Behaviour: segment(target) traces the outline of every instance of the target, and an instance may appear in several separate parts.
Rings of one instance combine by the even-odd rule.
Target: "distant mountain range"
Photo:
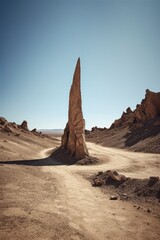
[[[42,132],[44,134],[63,134],[63,131],[65,130],[61,129],[39,129],[38,132]]]

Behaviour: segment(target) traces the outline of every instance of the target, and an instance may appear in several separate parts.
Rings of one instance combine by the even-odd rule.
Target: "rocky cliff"
[[[128,148],[135,151],[149,152],[156,153],[160,153],[160,92],[155,93],[147,89],[146,91],[145,98],[141,102],[141,104],[137,104],[136,109],[132,111],[128,106],[127,111],[123,112],[120,118],[114,121],[114,122],[109,129],[105,128],[100,128],[94,127],[90,132],[86,130],[86,138],[88,141],[95,142],[104,146],[113,147],[124,148]]]
[[[145,97],[142,101],[141,104],[137,104],[136,108],[133,112],[130,108],[127,108],[126,112],[123,112],[123,113],[119,119],[115,120],[111,127],[112,128],[118,127],[126,125],[130,125],[134,123],[138,123],[155,118],[155,117],[160,116],[160,92],[155,93],[147,89],[146,92]]]

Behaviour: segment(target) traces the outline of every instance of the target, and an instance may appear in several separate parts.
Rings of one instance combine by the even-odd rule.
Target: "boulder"
[[[118,186],[123,183],[127,180],[129,179],[124,175],[118,173],[117,171],[108,170],[105,172],[98,172],[98,173],[94,178],[92,184],[92,186],[100,186],[104,184],[109,185],[113,185]]]
[[[114,181],[118,183],[122,183],[126,181],[127,179],[124,175],[120,174],[116,171],[113,171],[110,170],[106,171],[106,173],[108,177],[106,180],[106,184],[107,183]]]

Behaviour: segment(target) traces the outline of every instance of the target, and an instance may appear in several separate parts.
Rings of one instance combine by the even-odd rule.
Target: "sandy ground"
[[[160,116],[157,117],[140,123],[135,123],[131,125],[125,125],[120,127],[107,129],[102,129],[95,128],[91,131],[87,131],[86,134],[86,141],[97,143],[102,146],[118,148],[123,149],[128,149],[131,151],[141,152],[152,153],[159,153],[160,155]]]
[[[6,240],[11,239],[17,240],[22,239],[38,239],[42,240],[65,239],[77,240],[82,239],[97,240],[110,239],[117,240],[121,239],[126,240],[141,240],[158,240],[160,233],[160,220],[152,214],[140,210],[136,210],[131,203],[119,201],[109,201],[109,195],[104,194],[97,188],[92,187],[90,183],[83,176],[87,174],[91,174],[101,170],[115,169],[124,174],[131,177],[145,178],[153,175],[160,176],[160,154],[133,153],[123,150],[103,147],[92,143],[87,143],[90,154],[100,159],[100,164],[87,166],[72,165],[72,166],[59,165],[51,159],[47,159],[51,164],[44,165],[40,166],[21,164],[23,165],[11,164],[1,164],[1,194],[0,198],[1,212],[0,225],[1,223],[0,239]],[[1,161],[6,160],[25,160],[29,161],[35,159],[40,160],[46,158],[53,147],[59,144],[60,142],[51,140],[47,144],[47,140],[43,139],[45,145],[43,148],[43,142],[39,141],[38,146],[32,139],[31,150],[29,150],[30,145],[23,147],[21,151],[14,152],[14,157],[11,153],[4,159],[4,150],[7,144],[11,144],[9,139],[5,142],[0,142],[3,146],[0,156]],[[19,157],[23,154],[23,158]]]

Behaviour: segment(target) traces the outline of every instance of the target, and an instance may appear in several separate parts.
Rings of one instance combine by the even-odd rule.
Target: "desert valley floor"
[[[86,240],[97,240],[110,239],[117,240],[121,239],[138,240],[158,240],[160,233],[160,216],[157,211],[160,210],[160,204],[157,199],[156,207],[153,203],[150,212],[146,205],[140,202],[124,201],[119,199],[115,201],[110,200],[111,193],[101,188],[93,187],[88,179],[92,175],[100,171],[105,171],[110,169],[115,170],[129,177],[138,178],[148,178],[151,176],[160,176],[160,154],[138,153],[120,149],[103,147],[94,143],[87,142],[89,153],[100,160],[99,164],[91,165],[60,165],[49,157],[52,149],[60,145],[60,138],[52,138],[40,137],[35,135],[31,136],[23,133],[19,136],[15,136],[11,134],[0,133],[0,158],[1,162],[0,167],[1,194],[0,201],[1,209],[0,222],[1,226],[0,235],[0,239],[7,240],[33,239],[44,240],[71,240],[77,240],[81,239]]]

